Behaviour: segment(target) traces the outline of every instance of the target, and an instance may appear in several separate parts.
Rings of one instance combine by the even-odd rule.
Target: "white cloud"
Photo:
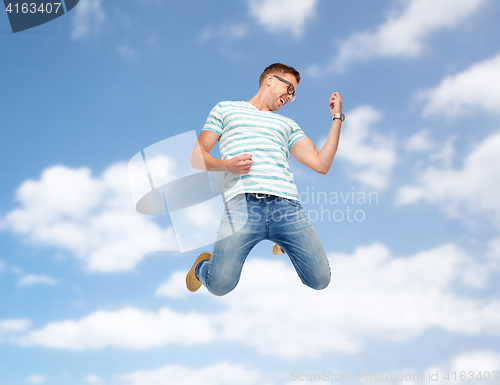
[[[144,371],[139,371],[119,376],[120,380],[129,385],[162,385],[166,384],[185,385],[199,384],[208,385],[231,385],[235,384],[242,385],[271,385],[269,381],[257,370],[248,368],[242,365],[237,365],[223,362],[214,365],[201,368],[190,368],[178,365],[169,365],[156,370]]]
[[[62,166],[54,166],[43,171],[39,180],[27,180],[16,190],[16,199],[21,206],[6,214],[1,220],[4,227],[38,245],[58,247],[67,251],[84,261],[89,270],[107,272],[131,269],[145,257],[146,253],[155,250],[178,250],[172,229],[161,229],[150,217],[139,214],[135,210],[130,190],[126,163],[118,163],[108,167],[100,177],[93,177],[87,168],[73,169]]]
[[[469,115],[474,112],[481,111],[491,112],[496,114],[500,113],[500,89],[494,79],[500,78],[500,54],[495,57],[476,64],[463,72],[444,78],[436,88],[428,90],[420,91],[416,97],[427,102],[422,114],[425,116],[441,114],[451,116],[458,116]]]
[[[255,18],[258,22],[271,32],[277,32],[290,33],[296,37],[300,37],[304,32],[307,23],[313,19],[316,13],[316,8],[317,0],[248,0],[248,3],[251,16]]]
[[[17,338],[17,343],[26,346],[41,346],[64,349],[77,350],[117,347],[131,349],[144,349],[171,344],[184,346],[194,344],[236,343],[252,347],[261,354],[278,356],[287,359],[314,358],[328,352],[357,353],[368,339],[407,341],[430,329],[437,328],[451,333],[499,335],[500,301],[466,296],[459,293],[463,287],[473,287],[478,290],[487,286],[499,267],[499,263],[479,264],[453,243],[410,256],[394,257],[384,245],[375,244],[371,246],[357,248],[352,255],[336,254],[330,256],[332,279],[330,287],[322,291],[314,291],[302,285],[290,263],[284,260],[266,260],[254,258],[246,263],[239,286],[225,297],[214,297],[203,288],[193,296],[204,296],[206,301],[214,301],[221,310],[204,314],[195,312],[183,313],[164,308],[154,313],[130,308],[117,311],[98,311],[78,321],[71,320],[51,323],[37,330],[30,331]],[[184,297],[185,283],[180,278],[185,272],[173,273],[168,294],[171,298]]]
[[[498,368],[500,364],[500,354],[490,351],[473,351],[460,354],[452,358],[449,362],[426,368],[422,372],[422,383],[427,384],[444,385],[453,382],[466,382],[472,385],[478,385],[493,381],[495,374],[493,371],[498,370],[493,368]],[[400,384],[404,383],[408,385],[408,381],[399,381]],[[429,380],[429,374],[433,376],[432,380]],[[460,380],[462,375],[465,380]],[[473,378],[470,372],[474,372]],[[436,379],[436,372],[438,375]]]
[[[490,242],[489,246],[489,250],[488,255],[489,257],[496,260],[496,259],[500,260],[500,237],[498,237]]]
[[[165,308],[155,312],[142,311],[132,308],[127,308],[117,311],[98,311],[78,321],[70,320],[50,323],[41,329],[29,332],[16,340],[23,346],[44,346],[52,348],[75,350],[97,349],[108,347],[115,347],[141,350],[171,344],[187,345],[210,342],[214,339],[216,332],[208,316],[195,313],[181,314]]]
[[[341,159],[343,164],[347,164],[346,171],[347,176],[377,189],[384,189],[388,187],[390,175],[395,164],[397,157],[395,149],[396,144],[394,139],[388,136],[380,134],[374,131],[371,126],[381,119],[381,113],[368,106],[361,106],[347,113],[348,118],[344,124],[341,135],[340,144],[336,157]]]
[[[186,276],[186,272],[179,271],[174,273],[171,277],[159,286],[155,292],[155,296],[161,296],[169,298],[178,299],[187,297],[189,293],[185,288]]]
[[[47,381],[47,377],[44,375],[32,375],[28,377],[27,382],[31,384],[42,384],[46,382]]]
[[[90,384],[94,385],[98,385],[103,383],[103,380],[98,376],[94,374],[90,374],[84,378],[84,382]]]
[[[20,278],[17,283],[18,286],[21,287],[37,285],[43,285],[54,286],[58,284],[57,280],[45,275],[28,274]]]
[[[73,30],[71,36],[75,39],[81,38],[91,34],[95,34],[106,19],[106,15],[102,8],[101,0],[80,0],[77,7],[71,12],[75,12]]]
[[[391,382],[402,385],[406,385],[416,383],[427,385],[443,385],[453,383],[465,383],[473,385],[478,385],[493,381],[495,377],[495,371],[498,367],[500,363],[500,354],[492,351],[485,350],[481,351],[470,351],[459,354],[448,361],[444,362],[424,368],[417,368],[405,367],[394,371],[382,373],[370,373],[371,377],[364,371],[360,379],[368,384],[373,385],[383,382]],[[475,373],[473,378],[471,372]]]
[[[500,132],[487,138],[474,149],[465,159],[461,168],[452,168],[448,166],[439,167],[431,166],[424,170],[416,179],[416,183],[404,186],[399,189],[397,197],[397,204],[412,204],[423,201],[438,205],[452,217],[461,217],[475,215],[481,215],[491,219],[497,223],[500,216],[500,201],[497,194],[500,189]]]
[[[26,319],[0,319],[0,337],[8,333],[14,333],[23,332],[27,330],[30,326],[30,321]]]
[[[453,290],[456,285],[462,285],[479,287],[485,285],[493,271],[476,264],[471,258],[453,244],[446,245],[411,256],[394,258],[384,246],[375,244],[369,247],[360,247],[351,255],[336,254],[330,257],[332,280],[329,288],[319,292],[309,290],[299,283],[294,270],[288,263],[259,260],[248,261],[236,293],[220,299],[228,305],[228,310],[219,315],[224,339],[254,346],[260,353],[276,355],[287,358],[315,357],[332,350],[341,352],[354,353],[360,350],[365,340],[374,336],[381,340],[402,341],[408,340],[431,328],[439,328],[449,332],[470,334],[487,333],[498,334],[498,323],[500,319],[500,301],[487,302],[461,296]]]
[[[341,43],[338,54],[327,68],[323,69],[315,65],[308,71],[312,75],[320,75],[324,72],[341,71],[354,62],[371,60],[376,58],[391,57],[415,57],[422,53],[425,47],[425,41],[431,35],[443,29],[456,27],[475,12],[487,0],[410,0],[412,1],[399,2],[404,8],[390,12],[387,21],[371,31],[359,32],[354,33]]]
[[[440,149],[433,153],[429,154],[429,160],[434,163],[441,166],[441,167],[448,168],[452,167],[454,159],[455,159],[456,151],[454,143],[457,138],[458,137],[454,135],[447,138],[445,142]]]
[[[435,148],[435,144],[430,136],[429,131],[424,129],[411,136],[407,142],[405,147],[407,151],[414,152],[423,152],[431,150]]]
[[[476,351],[478,352],[473,352],[462,354],[454,358],[451,362],[451,369],[459,371],[467,370],[467,375],[469,371],[473,371],[477,377],[478,373],[482,372],[484,377],[486,371],[490,371],[491,372],[493,367],[498,368],[500,364],[500,354],[489,351]],[[470,383],[484,383],[487,378],[483,377],[482,381],[476,379]],[[493,376],[495,376],[491,373],[489,373]]]

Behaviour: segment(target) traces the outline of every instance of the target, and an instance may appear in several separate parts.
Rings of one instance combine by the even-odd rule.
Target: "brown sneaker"
[[[279,245],[275,244],[274,244],[272,248],[272,251],[274,255],[277,255],[282,253],[285,254],[285,253],[281,247]]]
[[[198,264],[199,263],[204,260],[210,260],[211,258],[211,253],[207,252],[202,252],[197,258],[191,268],[187,274],[186,279],[186,285],[188,290],[192,292],[196,291],[201,287],[201,283],[197,277],[195,271],[195,269]]]

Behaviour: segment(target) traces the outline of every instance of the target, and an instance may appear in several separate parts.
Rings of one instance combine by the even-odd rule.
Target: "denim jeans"
[[[318,237],[299,201],[275,196],[264,198],[257,198],[254,194],[238,194],[228,202],[220,224],[210,261],[202,261],[196,267],[196,275],[210,293],[220,296],[227,294],[235,288],[239,280],[243,265],[252,248],[261,241],[267,239],[278,244],[289,257],[302,282],[313,289],[320,290],[326,288],[330,281],[330,269],[327,257]]]

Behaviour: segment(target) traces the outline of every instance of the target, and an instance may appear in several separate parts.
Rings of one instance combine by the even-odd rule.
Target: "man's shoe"
[[[272,251],[274,255],[277,255],[282,253],[285,254],[285,253],[281,247],[279,245],[275,244],[274,244],[272,248]]]
[[[206,260],[210,260],[211,258],[211,253],[207,252],[202,252],[197,258],[188,273],[186,277],[186,285],[189,291],[194,292],[198,290],[201,286],[202,285],[200,281],[197,277],[195,271],[196,267],[201,261]]]

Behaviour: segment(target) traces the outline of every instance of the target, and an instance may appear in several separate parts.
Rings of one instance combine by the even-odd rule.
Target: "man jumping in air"
[[[284,252],[288,255],[302,282],[313,289],[320,290],[326,288],[330,281],[330,270],[327,257],[318,237],[299,201],[297,189],[287,160],[290,155],[303,165],[321,174],[326,174],[329,170],[338,146],[341,127],[344,116],[342,112],[342,101],[337,91],[330,96],[329,105],[333,121],[325,144],[319,153],[313,143],[293,120],[275,113],[284,105],[295,98],[297,86],[300,81],[300,73],[292,67],[279,63],[275,63],[266,68],[260,77],[259,92],[247,102],[241,101],[222,101],[213,108],[198,139],[198,143],[207,171],[225,171],[224,195],[226,202],[226,209],[221,221],[212,253],[204,252],[198,256],[186,277],[187,288],[194,293],[202,284],[214,295],[222,296],[233,290],[237,285],[246,257],[255,245],[266,238],[274,242],[273,254]],[[219,140],[221,159],[214,158],[209,154]],[[235,223],[242,227],[233,233]]]

